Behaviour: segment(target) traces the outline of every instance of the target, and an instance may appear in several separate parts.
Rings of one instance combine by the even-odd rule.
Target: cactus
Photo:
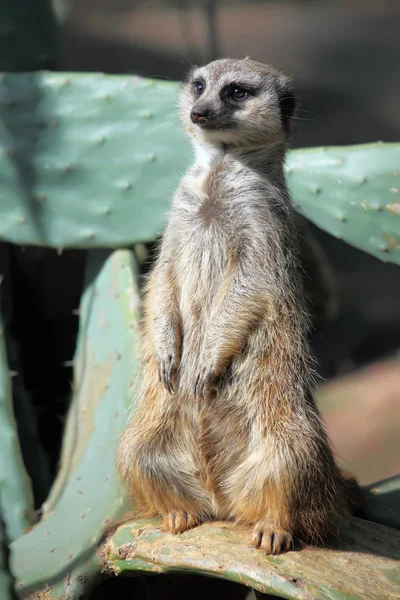
[[[34,521],[33,498],[30,481],[26,474],[19,443],[16,424],[13,412],[13,403],[10,377],[8,366],[3,323],[0,318],[0,437],[1,441],[0,464],[0,515],[4,521],[6,536],[9,541],[14,540],[23,535],[28,528]]]
[[[348,147],[314,148],[292,152],[288,158],[286,172],[289,186],[295,200],[295,206],[302,214],[321,228],[338,238],[384,261],[400,264],[400,143],[380,143],[373,144],[365,144]]]
[[[0,194],[1,217],[0,222],[0,237],[19,244],[32,244],[56,248],[69,247],[121,247],[142,241],[151,241],[162,229],[172,192],[188,162],[189,141],[177,125],[175,117],[178,87],[176,83],[159,82],[136,77],[119,77],[68,74],[4,75],[0,90],[2,152],[0,156],[1,181]]]
[[[22,594],[48,583],[51,588],[51,598],[63,598],[65,594],[65,572],[68,568],[68,581],[74,595],[70,598],[78,598],[81,590],[87,590],[100,574],[100,565],[94,550],[106,528],[125,513],[130,504],[123,494],[115,469],[115,455],[121,428],[125,425],[135,388],[137,343],[138,299],[136,279],[136,265],[132,251],[122,250],[111,253],[98,250],[90,253],[87,268],[86,285],[80,308],[80,329],[75,358],[74,391],[66,426],[61,466],[45,509],[45,517],[28,533],[11,545],[11,568],[17,580],[16,589]]]
[[[77,600],[88,593],[105,576],[188,571],[237,581],[266,593],[274,593],[290,599],[310,597],[325,600],[332,598],[396,598],[400,589],[396,578],[399,572],[398,564],[393,557],[400,552],[400,533],[385,526],[353,519],[341,550],[314,549],[275,557],[263,557],[259,552],[248,547],[249,532],[224,524],[209,523],[177,537],[161,532],[159,519],[125,522],[106,538],[103,533],[120,518],[129,519],[130,502],[116,476],[115,457],[120,432],[135,406],[138,345],[138,307],[137,262],[130,250],[105,251],[94,250],[89,253],[85,291],[81,303],[79,336],[75,359],[74,391],[66,428],[60,471],[45,508],[45,516],[34,528],[11,545],[11,563],[18,593],[34,598],[63,599],[68,589],[68,600]],[[132,578],[132,594],[136,584]],[[354,560],[357,550],[361,554]]]
[[[4,75],[0,89],[1,152],[0,221],[0,238],[19,244],[30,244],[54,247],[120,247],[153,240],[164,228],[171,195],[183,171],[191,160],[190,143],[178,124],[177,113],[178,84],[128,76],[107,76],[99,74],[36,73]],[[333,235],[383,260],[400,264],[400,143],[379,143],[337,148],[294,150],[288,154],[287,178],[296,206],[303,215]]]

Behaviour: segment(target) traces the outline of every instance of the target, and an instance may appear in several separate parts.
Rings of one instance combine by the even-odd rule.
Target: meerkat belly
[[[197,371],[209,321],[212,317],[214,308],[223,287],[228,265],[228,259],[227,244],[224,236],[213,227],[205,227],[194,223],[193,230],[187,232],[180,256],[178,273],[180,294],[179,303],[182,320],[183,345],[182,352],[182,363],[186,366],[182,371],[181,385],[185,384],[186,379],[189,386],[193,387],[193,379]]]

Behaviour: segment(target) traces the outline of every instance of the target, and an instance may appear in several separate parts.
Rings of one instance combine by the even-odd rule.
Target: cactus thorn
[[[345,216],[344,215],[340,215],[339,218],[340,221],[343,222],[347,222],[347,220]]]
[[[146,112],[144,115],[145,118],[149,118],[148,119],[153,117],[153,113],[149,111],[150,112]]]
[[[153,154],[151,154],[148,156],[148,160],[149,162],[153,162],[154,161],[156,157],[155,158],[155,154],[151,153]]]
[[[367,178],[366,176],[362,176],[360,179],[361,183],[365,183],[367,182]]]
[[[104,213],[105,215],[109,215],[111,211],[110,208],[109,209],[108,207],[104,209]]]
[[[132,188],[132,184],[129,182],[127,182],[123,184],[123,188],[124,190],[128,190]]]
[[[69,85],[70,84],[70,80],[68,78],[64,78],[61,82],[61,85],[64,87]]]
[[[24,217],[19,217],[17,220],[18,224],[26,224],[26,218]]]

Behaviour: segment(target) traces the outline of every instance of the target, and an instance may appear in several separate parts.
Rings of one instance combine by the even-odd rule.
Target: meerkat
[[[284,164],[297,97],[290,79],[270,66],[250,60],[222,59],[192,70],[180,94],[181,121],[195,148],[195,162],[183,177],[174,196],[169,220],[153,267],[145,284],[141,349],[141,377],[138,408],[123,434],[118,455],[119,470],[142,516],[162,516],[166,530],[179,534],[207,520],[227,520],[254,528],[250,544],[271,555],[291,549],[294,540],[316,545],[337,532],[338,524],[350,512],[349,486],[338,467],[314,399],[314,365],[308,343],[309,320],[302,281],[296,218],[284,176]]]

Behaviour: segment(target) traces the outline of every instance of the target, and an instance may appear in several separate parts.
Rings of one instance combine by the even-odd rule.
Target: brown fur
[[[291,548],[294,537],[306,543],[319,543],[337,532],[339,521],[347,515],[351,504],[348,487],[336,464],[313,397],[313,363],[307,341],[309,323],[298,256],[298,229],[283,174],[288,129],[284,124],[281,99],[295,94],[288,79],[273,68],[248,61],[220,60],[194,72],[182,92],[182,121],[193,137],[198,160],[183,179],[174,199],[170,218],[155,265],[145,287],[140,404],[124,434],[119,451],[119,470],[142,514],[163,515],[165,527],[176,534],[209,519],[228,519],[254,527],[252,544],[273,555]],[[239,104],[224,99],[231,82],[250,86],[254,93]],[[190,124],[189,113],[193,106],[199,111],[208,110],[210,127]],[[202,80],[206,88],[199,98],[194,94],[192,81]]]

